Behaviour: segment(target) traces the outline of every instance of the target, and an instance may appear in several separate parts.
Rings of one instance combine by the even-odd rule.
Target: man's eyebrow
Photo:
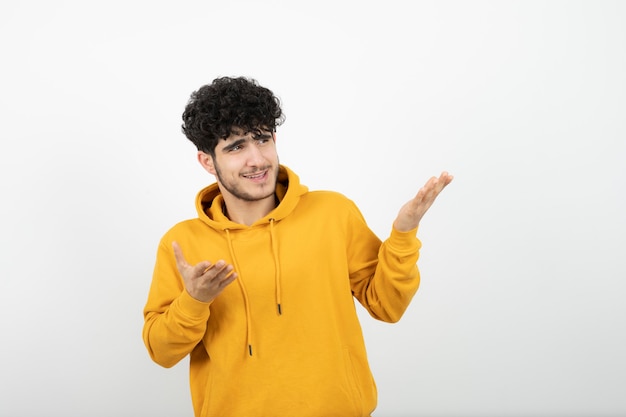
[[[228,151],[246,142],[248,140],[245,138],[240,138],[229,144],[225,146],[222,150],[223,151]]]
[[[222,151],[227,152],[236,147],[239,146],[249,140],[247,135],[235,140],[231,143],[222,148]],[[252,137],[251,136],[251,140],[268,139],[272,137],[272,133],[268,131],[258,131],[258,133],[254,133],[250,132]]]
[[[271,132],[267,131],[260,131],[257,133],[253,133],[252,137],[254,138],[252,139],[260,139],[260,138],[264,139],[272,137],[272,136]]]

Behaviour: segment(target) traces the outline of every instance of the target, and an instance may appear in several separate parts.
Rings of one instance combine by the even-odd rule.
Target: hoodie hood
[[[276,208],[269,213],[264,217],[256,221],[251,227],[269,223],[271,218],[275,221],[280,221],[292,212],[297,205],[300,197],[308,191],[307,187],[301,184],[298,176],[286,166],[280,164],[276,188],[276,196],[279,202]],[[224,201],[217,183],[213,183],[199,192],[196,198],[196,208],[200,219],[209,226],[217,230],[231,230],[248,228],[249,227],[232,221],[223,213],[223,205]]]

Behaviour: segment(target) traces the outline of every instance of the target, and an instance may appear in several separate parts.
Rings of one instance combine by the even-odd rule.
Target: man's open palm
[[[210,302],[221,293],[226,286],[234,281],[237,277],[236,272],[233,272],[233,266],[228,264],[224,261],[220,260],[213,264],[207,261],[203,261],[193,266],[187,262],[180,247],[176,241],[172,245],[178,270],[183,278],[187,292],[194,298],[203,302]]]
[[[444,171],[439,177],[432,177],[427,182],[418,192],[415,197],[402,206],[394,223],[396,230],[403,232],[409,231],[416,228],[424,215],[432,205],[437,197],[446,186],[453,180],[453,176]]]

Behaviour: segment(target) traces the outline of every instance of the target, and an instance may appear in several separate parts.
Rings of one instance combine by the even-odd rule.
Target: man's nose
[[[258,165],[262,165],[264,160],[265,159],[261,150],[253,140],[252,143],[247,148],[247,161],[248,165],[252,165],[256,166]]]

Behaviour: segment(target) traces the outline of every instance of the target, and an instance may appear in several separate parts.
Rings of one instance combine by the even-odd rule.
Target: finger
[[[176,242],[172,242],[173,249],[178,270],[182,275],[185,271],[192,270],[192,276],[199,276],[204,274],[207,270],[211,269],[212,265],[207,261],[203,261],[199,263],[194,266],[190,265],[185,258],[180,245]]]
[[[454,177],[447,172],[448,171],[443,171],[441,175],[440,176],[440,180],[443,181],[444,185],[444,187],[448,185],[452,181]]]
[[[178,243],[176,241],[172,242],[172,246],[177,266],[179,269],[184,268],[189,266]]]
[[[453,178],[448,172],[444,171],[443,171],[437,179],[433,186],[433,190],[435,191],[434,197],[438,196],[439,193],[451,182]]]
[[[204,278],[207,284],[214,287],[224,287],[232,282],[237,278],[238,274],[234,271],[234,267],[232,265],[228,265],[223,261],[218,261],[212,269]]]
[[[210,273],[211,277],[216,276],[222,272],[225,268],[229,267],[224,260],[219,260],[213,264],[208,265],[205,269],[203,273],[204,274],[208,273],[209,271]]]
[[[224,287],[228,285],[234,281],[238,276],[236,272],[232,272],[224,277],[218,284],[220,287]]]
[[[192,271],[193,271],[192,276],[197,277],[203,276],[208,273],[212,268],[213,270],[214,265],[207,261],[203,261],[193,266]]]
[[[437,183],[434,188],[435,192],[435,196],[436,196],[444,189],[447,184],[446,183],[446,179],[444,178],[439,178]]]
[[[437,177],[431,177],[418,191],[418,192],[413,199],[414,202],[419,203],[424,197],[432,187],[435,182],[437,181]]]
[[[432,176],[418,192],[411,201],[411,207],[415,210],[422,205],[427,210],[432,204],[442,190],[448,185],[452,178],[446,171],[443,171],[439,177]]]
[[[443,185],[439,180],[428,187],[424,187],[420,192],[419,198],[415,198],[415,208],[419,207],[424,212],[428,210],[428,209],[433,203],[443,188]]]
[[[225,261],[219,260],[213,264],[206,262],[202,263],[203,269],[199,271],[199,275],[202,275],[202,278],[208,281],[218,281],[233,271],[233,265],[227,265]]]
[[[414,204],[419,204],[426,200],[430,199],[430,197],[437,186],[439,182],[439,178],[432,176],[426,183],[418,192],[414,200]]]
[[[422,201],[425,204],[429,207],[431,206],[444,188],[452,181],[453,177],[444,171],[442,173],[434,184],[432,189],[428,190],[424,197]]]

